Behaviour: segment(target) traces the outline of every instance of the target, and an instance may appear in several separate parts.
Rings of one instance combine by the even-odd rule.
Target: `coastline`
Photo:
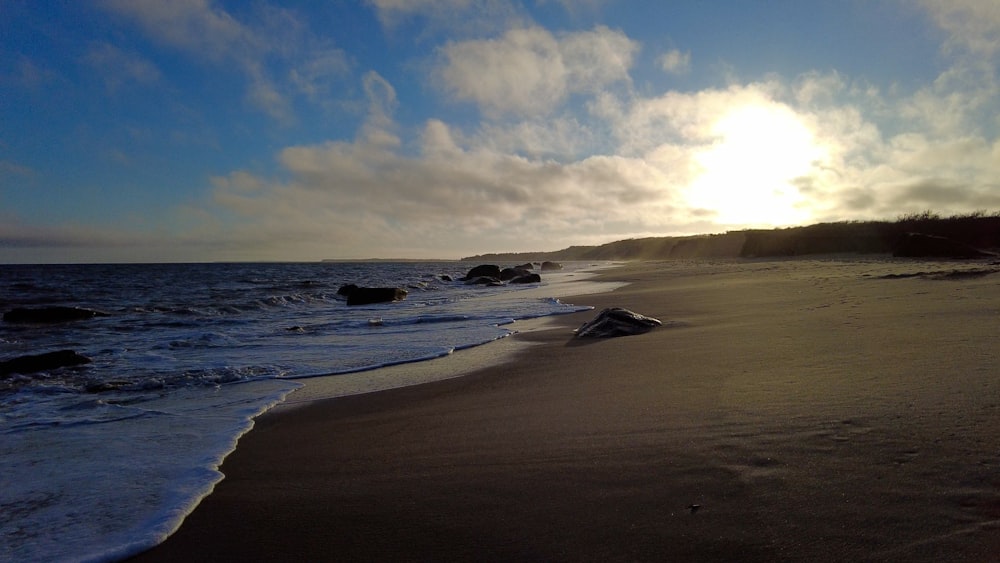
[[[594,307],[623,306],[668,322],[666,326],[640,336],[585,342],[572,339],[571,330],[594,315],[591,311],[555,317],[548,328],[509,336],[525,346],[511,358],[461,377],[415,386],[315,402],[262,415],[221,468],[226,477],[170,539],[133,560],[524,560],[901,560],[981,560],[1000,551],[1000,488],[994,479],[1000,460],[993,437],[1000,424],[992,316],[1000,310],[1000,284],[990,277],[882,279],[880,275],[917,273],[921,265],[910,262],[800,260],[631,264],[597,276],[631,284],[616,291],[565,300]]]
[[[502,328],[511,329],[512,334],[487,343],[457,350],[447,355],[426,360],[404,363],[351,373],[296,379],[304,386],[292,393],[268,412],[278,412],[325,400],[354,395],[373,393],[460,377],[485,368],[503,364],[532,347],[532,343],[524,339],[525,334],[536,331],[556,329],[558,321],[563,314],[514,321]],[[610,292],[626,284],[616,281],[613,272],[622,267],[622,263],[598,263],[575,270],[552,286],[519,289],[518,296],[565,300],[570,295],[572,300],[586,296]]]

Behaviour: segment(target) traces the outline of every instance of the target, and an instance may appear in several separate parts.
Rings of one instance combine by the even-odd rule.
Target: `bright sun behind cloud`
[[[792,181],[806,174],[826,154],[807,125],[788,107],[776,104],[766,105],[755,104],[738,107],[726,113],[712,126],[711,133],[715,142],[694,157],[702,171],[690,186],[688,201],[692,206],[713,212],[715,222],[731,225],[776,226],[797,224],[809,220],[809,212],[802,205],[802,199]]]

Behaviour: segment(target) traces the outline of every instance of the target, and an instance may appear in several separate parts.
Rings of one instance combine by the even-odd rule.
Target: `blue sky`
[[[1000,209],[1000,155],[997,71],[1000,51],[1000,5],[992,0],[862,0],[673,2],[610,0],[404,0],[338,1],[104,0],[45,2],[0,0],[0,262],[271,260],[386,257],[449,258],[488,252],[548,250],[636,237],[721,232],[734,229],[896,216],[929,209],[945,214]]]

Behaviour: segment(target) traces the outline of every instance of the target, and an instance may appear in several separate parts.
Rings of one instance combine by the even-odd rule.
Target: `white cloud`
[[[641,156],[663,144],[679,144],[687,146],[700,146],[711,143],[715,138],[712,129],[719,118],[735,107],[771,104],[773,99],[771,91],[776,85],[765,83],[756,83],[745,86],[736,85],[723,89],[707,89],[691,93],[671,91],[659,96],[647,98],[637,98],[624,102],[613,96],[603,96],[592,107],[592,112],[611,123],[613,135],[619,140],[618,150],[624,154]]]
[[[256,35],[252,29],[239,22],[223,10],[212,6],[207,0],[177,0],[169,2],[154,0],[104,0],[103,4],[108,8],[137,22],[150,36],[163,43],[209,60],[222,61],[229,59],[240,60],[254,56],[263,49],[262,38]]]
[[[598,146],[598,134],[590,127],[580,122],[574,115],[566,115],[541,119],[499,123],[491,122],[482,124],[472,137],[472,144],[499,152],[524,155],[531,157],[546,157],[563,161],[587,154],[599,153]]]
[[[663,71],[669,74],[682,74],[686,72],[690,69],[690,52],[683,52],[679,50],[673,49],[661,55],[658,59],[658,64]]]
[[[308,27],[290,11],[260,3],[252,15],[243,22],[208,0],[178,0],[167,2],[156,0],[101,0],[106,9],[135,23],[147,35],[162,45],[184,52],[196,60],[218,65],[231,65],[244,74],[248,82],[246,99],[249,104],[283,122],[294,120],[291,95],[296,92],[303,93],[314,102],[321,103],[329,95],[333,81],[343,78],[351,64],[346,54],[308,31]],[[270,67],[273,61],[279,62],[280,72],[271,72]]]
[[[618,99],[607,95],[594,102],[595,114],[605,119],[620,141],[618,150],[592,156],[567,154],[557,161],[527,148],[546,145],[539,121],[526,120],[508,124],[488,122],[472,133],[461,133],[440,119],[430,119],[416,139],[418,154],[404,152],[409,143],[397,139],[391,115],[395,102],[392,86],[375,74],[365,81],[370,100],[369,122],[360,129],[357,140],[284,148],[279,157],[288,180],[273,180],[238,171],[216,180],[215,201],[241,224],[254,225],[253,244],[326,240],[337,248],[354,249],[362,255],[393,255],[402,251],[450,256],[493,250],[536,248],[544,240],[548,248],[653,234],[704,232],[713,216],[720,231],[745,219],[754,225],[762,221],[733,213],[739,208],[762,204],[775,220],[794,214],[824,216],[860,202],[875,210],[889,195],[876,193],[871,164],[854,159],[852,150],[885,149],[877,130],[853,107],[825,106],[823,111],[799,111],[777,97],[779,91],[794,99],[795,89],[778,84],[760,83],[687,94],[669,93],[653,98]],[[817,208],[800,206],[803,193],[828,195]],[[708,212],[703,204],[722,197],[734,204]],[[592,129],[561,117],[567,132]],[[892,171],[878,186],[898,181],[899,175]],[[825,174],[834,163],[845,170]],[[387,132],[388,137],[372,135],[371,131]]]
[[[871,99],[867,96],[813,110],[812,118],[818,136],[831,150],[826,165],[799,179],[799,187],[809,199],[817,219],[891,218],[903,213],[918,212],[929,208],[941,213],[959,213],[986,208],[996,208],[1000,202],[1000,184],[996,180],[1000,171],[1000,143],[994,133],[985,133],[980,127],[967,127],[976,111],[963,115],[953,93],[936,94],[926,89],[900,99]],[[896,131],[889,135],[875,120],[880,117]]]
[[[929,12],[936,23],[949,34],[948,47],[954,49],[961,49],[979,57],[992,57],[1000,52],[1000,4],[993,0],[923,0],[923,4]]]
[[[399,145],[400,141],[394,131],[396,127],[392,116],[398,104],[395,90],[390,83],[374,71],[370,71],[363,76],[363,87],[369,102],[368,113],[368,118],[362,129],[362,134],[365,142],[375,146],[383,146],[394,147]]]
[[[641,161],[616,157],[593,157],[567,164],[523,158],[485,150],[468,151],[447,143],[448,135],[440,122],[431,122],[423,138],[427,146],[421,158],[406,157],[390,149],[357,142],[288,148],[282,154],[282,162],[293,179],[289,182],[268,182],[241,173],[217,180],[216,202],[241,216],[268,238],[286,239],[293,232],[304,238],[322,239],[339,249],[366,247],[383,255],[391,255],[394,248],[420,246],[424,255],[434,251],[449,257],[494,245],[504,249],[546,241],[545,246],[578,242],[591,227],[607,239],[616,237],[611,225],[629,225],[630,231],[663,228],[663,213],[669,209],[669,202],[657,187],[659,172]]]
[[[299,65],[292,68],[288,73],[289,79],[297,88],[314,102],[320,102],[329,95],[333,88],[333,81],[349,75],[351,65],[346,54],[340,49],[320,49]]]
[[[364,86],[369,98],[369,118],[354,142],[338,141],[283,149],[278,157],[288,180],[269,179],[240,170],[214,180],[214,200],[224,216],[231,216],[226,232],[242,232],[259,248],[269,244],[303,245],[307,241],[323,240],[343,253],[358,255],[403,255],[404,251],[422,255],[455,256],[483,251],[484,247],[499,250],[545,241],[547,249],[591,239],[599,243],[622,236],[665,228],[675,208],[662,171],[641,159],[598,155],[559,162],[536,156],[520,156],[503,147],[484,142],[486,134],[462,135],[441,120],[430,119],[414,140],[420,152],[408,155],[404,148],[411,145],[396,138],[391,113],[396,102],[392,86],[374,72],[366,77]],[[255,227],[244,232],[241,223]]]
[[[1000,26],[1000,7],[994,2],[928,0],[923,3],[932,17],[949,35],[945,45],[951,63],[933,82],[908,93],[894,88],[887,93],[847,83],[842,77],[813,75],[798,80],[796,99],[811,112],[818,136],[832,148],[828,165],[797,180],[800,190],[807,195],[818,219],[892,218],[900,214],[932,209],[945,215],[1000,207],[1000,143],[995,109],[1000,98],[995,72]]]
[[[549,113],[573,93],[595,93],[616,83],[630,83],[628,72],[639,46],[622,33],[599,25],[594,30],[556,35],[540,27],[511,29],[498,39],[451,42],[440,49],[440,74],[445,88],[458,100],[475,102],[487,115],[497,116],[505,114],[538,115]]]

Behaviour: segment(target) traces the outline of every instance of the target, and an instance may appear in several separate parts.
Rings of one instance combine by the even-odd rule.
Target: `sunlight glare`
[[[809,218],[809,212],[800,205],[802,199],[791,181],[808,173],[815,163],[823,158],[825,151],[817,145],[814,135],[792,110],[782,105],[744,105],[723,115],[710,130],[716,142],[694,157],[702,171],[690,186],[689,201],[694,207],[714,212],[716,221],[723,224],[754,226],[783,226],[801,223]]]

